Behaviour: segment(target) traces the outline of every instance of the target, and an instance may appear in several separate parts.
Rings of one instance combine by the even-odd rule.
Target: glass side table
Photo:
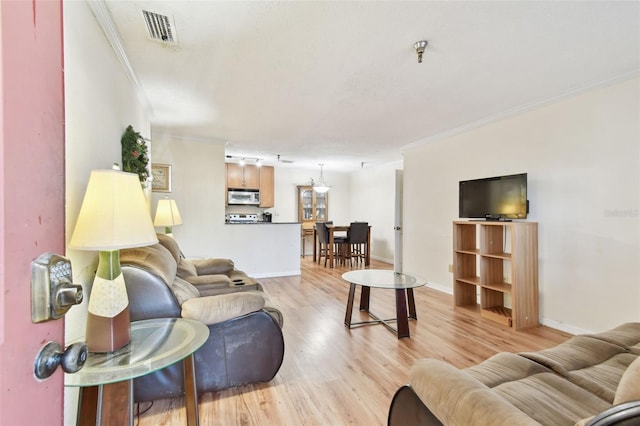
[[[199,425],[196,384],[193,353],[205,343],[209,335],[209,328],[200,322],[178,318],[166,318],[139,321],[131,323],[131,342],[113,353],[90,353],[84,367],[75,374],[65,374],[65,387],[82,387],[79,403],[78,424],[91,424],[95,425],[108,424],[113,421],[105,419],[103,409],[105,386],[121,386],[124,381],[128,403],[129,425],[133,425],[133,379],[149,374],[182,360],[184,369],[187,416],[187,425]],[[114,393],[119,403],[122,399],[122,394],[117,387]],[[118,413],[117,408],[107,411]]]

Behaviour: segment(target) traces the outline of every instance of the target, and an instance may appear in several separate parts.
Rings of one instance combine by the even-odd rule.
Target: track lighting
[[[263,159],[256,157],[242,157],[238,156],[226,155],[225,157],[228,159],[234,159],[238,160],[238,164],[241,166],[245,166],[249,162],[255,162],[255,166],[260,168],[263,164]]]

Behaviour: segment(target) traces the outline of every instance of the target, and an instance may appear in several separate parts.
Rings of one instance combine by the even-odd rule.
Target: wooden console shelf
[[[454,308],[459,309],[472,310],[487,318],[518,330],[539,325],[538,292],[538,255],[537,222],[499,222],[453,221]]]

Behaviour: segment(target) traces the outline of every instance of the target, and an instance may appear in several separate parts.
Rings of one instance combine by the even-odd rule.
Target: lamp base
[[[126,345],[130,340],[130,320],[129,305],[125,282],[120,267],[118,250],[99,251],[99,261],[96,276],[91,291],[88,309],[87,325],[85,338],[90,352],[112,352]]]
[[[105,317],[93,314],[90,312],[88,313],[86,329],[86,343],[90,352],[98,353],[113,352],[121,348],[130,342],[130,320],[129,309],[128,307],[114,317]]]

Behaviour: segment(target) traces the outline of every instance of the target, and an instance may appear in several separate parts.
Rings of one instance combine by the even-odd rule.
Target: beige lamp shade
[[[171,199],[162,199],[158,201],[154,222],[154,225],[160,227],[170,227],[182,224],[182,220],[175,200]]]
[[[74,231],[70,241],[69,247],[73,249],[86,250],[112,250],[151,245],[158,242],[155,230],[143,191],[139,179],[136,174],[113,170],[93,170],[91,174],[85,195]]]

